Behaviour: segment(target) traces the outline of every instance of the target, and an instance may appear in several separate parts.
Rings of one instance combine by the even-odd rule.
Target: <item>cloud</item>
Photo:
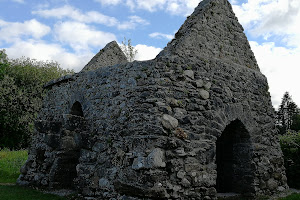
[[[21,41],[17,42],[10,47],[5,50],[10,58],[18,58],[22,56],[29,57],[33,59],[41,60],[46,61],[46,60],[51,61],[57,61],[61,66],[61,67],[66,69],[68,68],[73,69],[77,72],[81,70],[88,62],[93,56],[93,53],[88,51],[77,53],[69,53],[67,49],[62,48],[59,44],[50,44],[40,41],[30,40],[28,41]]]
[[[261,36],[266,40],[273,36],[280,36],[282,42],[284,42],[290,46],[300,46],[300,31],[299,27],[300,15],[300,1],[296,0],[279,0],[275,1],[271,0],[248,0],[248,2],[241,5],[233,5],[233,8],[240,22],[250,34],[256,37]]]
[[[119,28],[117,29],[124,30],[131,29],[135,29],[137,25],[141,24],[142,25],[149,25],[149,22],[146,20],[145,20],[138,16],[130,16],[129,19],[129,21],[126,21],[122,23],[119,23],[117,27]]]
[[[139,44],[135,46],[135,48],[138,52],[135,59],[139,61],[150,60],[155,58],[159,53],[162,49],[161,48],[157,48],[152,46],[142,45],[143,44]]]
[[[157,32],[155,32],[148,35],[152,38],[163,39],[165,39],[170,40],[174,38],[174,36],[170,34],[165,34]]]
[[[103,5],[108,5],[115,6],[121,4],[125,5],[131,9],[132,10],[138,10],[136,9],[145,10],[151,12],[161,11],[162,10],[167,12],[173,15],[181,15],[186,16],[192,13],[194,9],[199,3],[202,0],[149,0],[126,0],[122,1],[118,0],[94,0],[98,2],[99,2]]]
[[[103,24],[109,26],[114,26],[118,24],[118,20],[116,18],[107,16],[95,11],[91,11],[86,13],[83,13],[79,10],[71,6],[67,5],[65,5],[65,6],[57,8],[41,10],[33,11],[32,14],[38,15],[47,18],[54,18],[61,19],[65,18],[74,20],[75,21],[87,23],[94,23]]]
[[[99,2],[103,5],[115,5],[119,4],[122,0],[94,0],[95,2]]]
[[[292,96],[294,101],[300,103],[299,82],[299,77],[300,71],[298,66],[300,55],[300,48],[289,48],[276,46],[273,42],[258,44],[257,42],[251,41],[250,44],[253,51],[263,74],[267,76],[270,88],[270,92],[272,97],[272,101],[275,108],[277,109],[281,101],[284,92],[288,91]]]
[[[49,9],[43,9],[35,11],[31,13],[46,18],[66,19],[70,19],[77,22],[88,23],[93,23],[105,25],[110,27],[114,26],[121,30],[129,29],[133,29],[137,27],[135,26],[142,25],[147,25],[150,23],[138,16],[132,16],[128,17],[128,21],[124,21],[120,22],[119,20],[114,17],[112,17],[108,16],[96,11],[91,11],[84,13],[83,13],[79,10],[71,6],[67,5],[65,5],[65,6],[57,8]]]
[[[55,25],[54,30],[55,38],[60,42],[64,44],[66,44],[73,48],[76,51],[80,51],[88,49],[92,47],[102,47],[106,45],[108,43],[114,40],[116,40],[116,36],[114,34],[106,32],[99,31],[94,28],[83,23],[77,22],[69,21],[67,22],[62,22]]]
[[[26,2],[23,0],[11,0],[14,2],[24,4]]]
[[[35,19],[31,19],[33,20],[26,21],[22,23],[18,22],[8,22],[1,20],[0,21],[0,36],[1,34],[0,40],[7,42],[14,42],[14,41],[19,39],[22,37],[32,37],[36,39],[42,38],[42,37],[46,35],[50,32],[51,28],[39,22]]]

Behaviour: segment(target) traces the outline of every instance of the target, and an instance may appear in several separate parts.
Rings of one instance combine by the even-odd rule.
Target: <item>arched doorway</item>
[[[228,193],[232,192],[234,193],[245,194],[253,192],[253,180],[254,182],[253,169],[251,168],[251,164],[252,152],[253,152],[249,133],[246,129],[241,121],[235,120],[228,125],[225,129],[222,134],[218,139],[216,145],[216,153],[217,175],[217,183],[216,188],[219,193]]]
[[[70,114],[73,115],[77,116],[84,117],[81,104],[77,101],[76,101],[71,108]]]

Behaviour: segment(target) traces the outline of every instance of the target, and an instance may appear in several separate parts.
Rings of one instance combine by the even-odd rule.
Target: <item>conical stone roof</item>
[[[169,58],[173,56],[178,56],[184,58],[190,58],[195,57],[195,59],[208,59],[210,58],[219,59],[227,63],[232,63],[245,66],[254,69],[259,70],[257,63],[246,36],[243,31],[244,30],[234,13],[231,4],[226,0],[203,0],[199,5],[191,16],[190,15],[176,34],[175,37],[159,55],[157,58]]]
[[[102,67],[125,63],[127,62],[127,59],[125,55],[120,48],[116,41],[111,41],[113,42],[108,43],[103,49],[99,51],[83,69],[83,71],[85,71],[94,70]]]

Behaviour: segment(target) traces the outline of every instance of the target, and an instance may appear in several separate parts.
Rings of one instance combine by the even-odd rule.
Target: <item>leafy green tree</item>
[[[138,51],[133,47],[131,43],[131,39],[129,39],[127,40],[124,36],[124,40],[122,41],[121,48],[123,52],[127,58],[127,59],[129,62],[133,62],[135,59],[135,57]]]
[[[74,73],[73,71],[62,69],[56,62],[43,62],[27,58],[15,59],[8,59],[4,50],[0,50],[0,55],[0,148],[6,147],[15,149],[27,147],[33,132],[33,123],[36,116],[41,107],[43,97],[46,91],[44,90],[43,85],[49,81],[70,73]]]
[[[299,132],[300,130],[300,114],[296,114],[295,116],[294,114],[292,121],[291,130],[295,130],[293,131]]]
[[[288,183],[289,186],[295,188],[300,189],[300,183],[299,179],[300,175],[300,132],[296,132],[290,131],[280,137],[280,143],[282,151],[284,155],[284,165],[285,165]]]

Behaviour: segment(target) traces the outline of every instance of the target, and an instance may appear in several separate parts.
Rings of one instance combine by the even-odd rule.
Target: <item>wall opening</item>
[[[225,129],[222,134],[218,139],[216,145],[216,153],[217,175],[216,190],[217,188],[218,193],[228,193],[232,192],[235,193],[244,194],[251,193],[254,189],[253,185],[254,179],[254,171],[251,166],[252,152],[253,152],[249,133],[244,126],[241,121],[235,120],[228,125]]]
[[[73,104],[73,105],[71,109],[71,110],[70,114],[72,115],[81,116],[79,117],[84,117],[81,104],[77,101]]]
[[[53,183],[52,187],[56,188],[65,189],[75,189],[74,180],[77,176],[76,166],[79,164],[80,151],[72,150],[74,151],[69,151],[65,152],[59,156],[58,160],[57,160],[55,173],[53,177]]]

